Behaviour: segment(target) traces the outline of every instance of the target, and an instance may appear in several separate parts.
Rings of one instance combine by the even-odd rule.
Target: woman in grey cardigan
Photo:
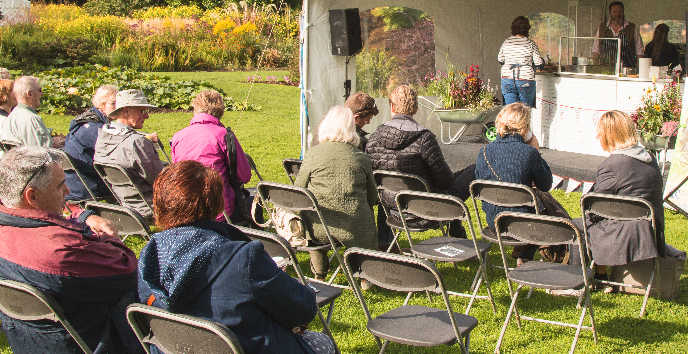
[[[372,164],[369,156],[359,150],[359,136],[356,134],[353,115],[350,109],[344,106],[336,106],[331,108],[320,125],[318,130],[319,144],[311,148],[306,155],[294,184],[298,186],[308,188],[315,196],[321,209],[325,221],[333,237],[348,247],[377,248],[376,229],[372,207],[378,202],[376,186],[372,171]],[[311,252],[311,265],[317,278],[325,278],[329,267],[326,252]],[[328,243],[323,227],[313,215],[305,214],[304,219],[313,226],[313,235],[318,242]]]

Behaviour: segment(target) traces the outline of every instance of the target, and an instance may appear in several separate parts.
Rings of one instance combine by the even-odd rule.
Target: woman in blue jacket
[[[156,225],[165,230],[154,235],[141,252],[138,269],[138,294],[141,302],[179,313],[205,318],[228,326],[238,337],[245,352],[250,353],[334,353],[334,346],[325,334],[303,330],[314,317],[317,309],[314,292],[280,270],[264,250],[260,242],[250,240],[238,230],[227,224],[216,222],[215,217],[223,210],[222,183],[218,173],[195,161],[188,160],[172,164],[161,172],[154,184],[153,208]]]

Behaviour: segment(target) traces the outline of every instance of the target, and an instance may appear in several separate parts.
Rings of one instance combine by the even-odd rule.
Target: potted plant
[[[672,81],[659,91],[654,83],[646,91],[642,98],[640,106],[631,116],[636,123],[641,139],[641,143],[649,150],[658,151],[667,148],[672,148],[679,125],[679,121],[681,109],[681,92],[678,84]]]
[[[420,93],[426,96],[437,96],[440,104],[435,107],[434,111],[443,123],[462,123],[466,124],[477,123],[482,123],[492,109],[499,109],[496,97],[496,89],[479,77],[480,69],[478,65],[470,65],[468,74],[457,70],[450,63],[447,73],[438,72],[429,75],[422,79]],[[488,129],[486,136],[490,141],[494,140],[494,133]]]

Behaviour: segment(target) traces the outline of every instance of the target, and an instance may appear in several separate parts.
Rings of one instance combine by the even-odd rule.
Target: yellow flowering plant
[[[681,93],[679,85],[674,81],[665,85],[660,92],[654,83],[648,88],[642,98],[640,107],[631,115],[644,139],[650,139],[656,135],[667,136],[671,136],[675,135],[679,120],[681,109]]]

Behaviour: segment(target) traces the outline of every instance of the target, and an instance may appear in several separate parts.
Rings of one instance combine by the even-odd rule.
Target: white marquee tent
[[[609,1],[605,0],[525,0],[507,1],[485,0],[427,0],[423,1],[399,0],[380,1],[376,0],[304,0],[301,31],[302,50],[301,79],[302,84],[301,107],[301,125],[302,153],[312,144],[319,122],[330,106],[343,103],[345,72],[345,57],[331,55],[331,44],[328,9],[357,8],[361,11],[383,6],[400,6],[413,8],[423,11],[432,18],[434,24],[435,62],[438,69],[444,69],[446,58],[459,67],[474,64],[480,64],[483,78],[489,78],[494,82],[499,79],[499,65],[496,60],[496,55],[502,42],[510,33],[510,24],[515,16],[542,13],[556,13],[567,16],[570,6],[578,4],[603,9]],[[649,23],[656,20],[684,20],[688,5],[687,0],[624,0],[626,19],[637,24]],[[372,131],[378,124],[390,118],[385,99],[379,99],[377,104],[382,113],[365,129]],[[355,56],[348,66],[349,77],[352,81],[352,92],[356,92],[355,71]],[[426,121],[428,114],[421,109],[416,117],[422,124],[426,124],[433,130],[432,122]]]

